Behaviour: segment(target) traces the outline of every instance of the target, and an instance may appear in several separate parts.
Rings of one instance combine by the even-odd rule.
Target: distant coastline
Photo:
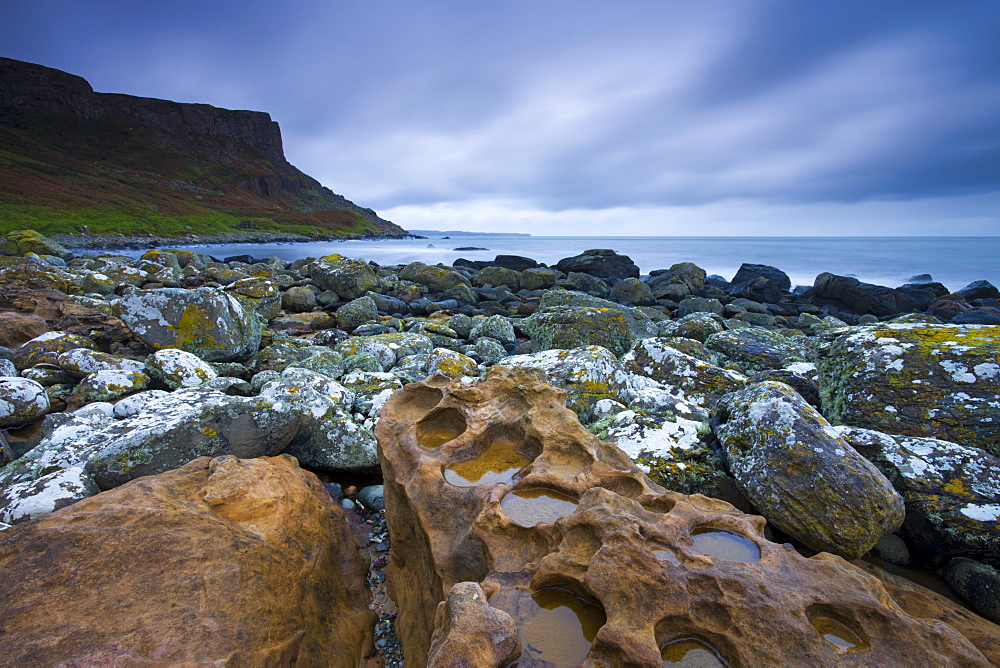
[[[422,236],[479,236],[502,237],[529,237],[533,235],[527,233],[501,232],[476,232],[453,230],[421,230],[416,229],[407,231],[411,234]]]

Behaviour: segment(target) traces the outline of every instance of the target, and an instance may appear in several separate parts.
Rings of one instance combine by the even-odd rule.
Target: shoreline
[[[182,237],[138,236],[127,236],[100,234],[56,234],[47,236],[71,251],[159,248],[204,244],[215,245],[327,242],[355,240],[405,239],[420,238],[412,234],[396,235],[320,235],[310,236],[287,233],[259,232],[240,232],[204,235],[193,234]]]

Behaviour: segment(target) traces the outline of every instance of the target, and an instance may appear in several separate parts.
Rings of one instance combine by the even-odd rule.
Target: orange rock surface
[[[367,610],[366,567],[340,508],[331,501],[319,481],[288,456],[243,460],[229,456],[198,459],[176,470],[136,480],[0,534],[0,663],[13,666],[150,666],[185,665],[280,666],[360,666],[371,647],[372,614]]]
[[[504,639],[507,615],[518,626],[519,666],[661,666],[665,660],[717,657],[733,665],[910,665],[991,665],[977,644],[988,650],[1000,635],[947,615],[923,614],[897,604],[880,579],[837,556],[824,553],[809,558],[764,538],[764,518],[742,513],[724,501],[670,492],[650,482],[620,450],[588,433],[565,406],[566,393],[543,383],[536,371],[497,368],[476,386],[438,376],[402,388],[385,403],[377,430],[393,556],[388,578],[400,611],[396,626],[408,664],[423,665],[447,645],[450,665],[480,665],[490,612],[470,599],[469,583],[479,583],[496,612],[495,638]],[[463,624],[460,600],[471,618]]]

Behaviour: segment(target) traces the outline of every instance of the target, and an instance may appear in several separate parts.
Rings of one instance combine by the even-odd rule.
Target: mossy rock
[[[708,409],[723,395],[741,389],[746,381],[746,377],[737,372],[715,366],[695,357],[683,353],[671,346],[672,338],[650,338],[638,342],[633,350],[623,357],[622,362],[629,371],[655,380],[694,405]]]
[[[1000,327],[981,325],[882,324],[836,329],[822,335],[816,363],[819,377],[823,410],[830,422],[868,428],[887,433],[936,438],[986,450],[996,456],[1000,454]]]
[[[34,253],[38,255],[49,255],[58,257],[64,260],[72,259],[72,253],[63,246],[34,230],[16,230],[7,234],[4,240],[0,241],[0,254],[11,256],[23,256],[29,253]]]
[[[726,458],[729,469],[741,490],[767,520],[813,549],[837,554],[847,559],[855,559],[867,553],[882,536],[899,528],[904,518],[904,501],[886,477],[870,462],[863,457],[813,408],[790,387],[780,382],[763,381],[719,399],[711,423]]]
[[[535,313],[522,321],[521,327],[531,338],[536,349],[540,351],[554,349],[570,350],[583,346],[600,346],[619,356],[630,350],[636,339],[629,328],[629,323],[620,309],[603,307],[553,307]]]
[[[359,259],[351,259],[338,254],[333,254],[316,260],[309,265],[309,274],[315,284],[322,290],[329,290],[348,300],[363,296],[367,291],[378,291],[380,284],[380,279],[373,269],[365,262]]]
[[[713,334],[705,340],[706,347],[737,363],[746,373],[751,374],[770,369],[780,369],[797,362],[807,361],[812,353],[806,344],[798,338],[790,338],[772,330],[755,327],[749,327]]]
[[[456,270],[444,267],[428,265],[418,262],[413,262],[403,268],[399,274],[399,278],[417,283],[424,286],[433,292],[443,292],[458,286],[464,286],[471,287],[471,281]]]

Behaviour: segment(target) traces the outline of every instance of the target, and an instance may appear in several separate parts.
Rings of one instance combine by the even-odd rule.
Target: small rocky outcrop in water
[[[914,655],[930,663],[990,664],[981,651],[955,626],[910,615],[900,608],[877,578],[838,557],[823,553],[809,559],[764,538],[762,518],[743,514],[724,501],[669,492],[649,481],[621,451],[586,432],[565,405],[565,393],[541,382],[535,371],[496,369],[475,386],[438,376],[405,387],[386,401],[377,431],[384,474],[387,517],[395,551],[389,578],[400,610],[397,628],[408,662],[422,664],[433,647],[432,666],[502,665],[519,657],[519,665],[654,665],[699,653],[737,665],[906,664]],[[482,654],[487,637],[506,650],[502,657]],[[512,620],[518,629],[518,649],[510,641]]]
[[[288,457],[242,460],[231,457],[199,458],[174,471],[146,478],[80,502],[33,522],[0,531],[0,616],[3,620],[0,649],[7,665],[140,665],[355,666],[370,649],[373,620],[364,586],[365,566],[347,528],[343,512],[334,505],[318,480]]]

